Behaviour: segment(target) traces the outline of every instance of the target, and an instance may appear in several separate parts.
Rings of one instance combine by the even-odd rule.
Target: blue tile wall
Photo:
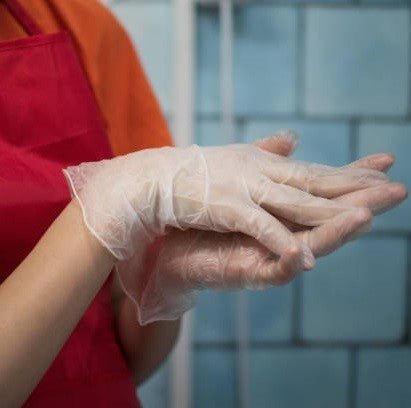
[[[289,8],[260,5],[249,5],[237,10],[235,16],[234,66],[235,110],[240,114],[279,112],[294,112],[296,103],[295,97],[296,75],[296,11]],[[220,111],[219,56],[219,36],[220,28],[217,10],[213,8],[201,8],[198,14],[197,29],[197,109],[202,113],[215,113]]]
[[[222,133],[222,128],[221,124],[219,120],[211,120],[207,119],[205,120],[198,120],[196,124],[196,129],[195,142],[201,146],[211,146],[222,145],[226,144],[226,139]]]
[[[332,4],[343,4],[352,2],[352,0],[290,0],[285,3],[288,5],[292,5],[311,4],[309,3],[316,4],[325,4],[323,5]],[[277,0],[253,0],[253,3],[268,4],[277,4],[279,3],[284,4],[284,2]],[[388,1],[392,1],[390,0],[385,0]]]
[[[411,348],[381,349],[366,349],[359,352],[358,361],[357,408],[406,408],[410,407],[411,395],[410,378],[411,380]]]
[[[252,342],[279,342],[290,341],[293,336],[293,325],[295,296],[295,283],[281,287],[277,287],[262,291],[248,292],[248,304],[249,340]]]
[[[223,145],[237,142],[240,133],[240,129],[237,123],[234,130],[234,135],[228,136],[224,134],[223,127],[220,121],[216,119],[199,119],[196,123],[196,132],[194,141],[198,144],[204,146],[210,146]]]
[[[206,291],[201,293],[195,312],[194,329],[194,341],[201,343],[214,343],[235,342],[236,336],[236,297],[234,292],[227,293],[219,292]]]
[[[209,8],[205,7],[199,9],[197,15],[197,24],[196,43],[197,47],[196,64],[196,108],[198,112],[205,114],[215,113],[220,111],[220,96],[219,65],[220,58],[219,39],[220,27],[218,11],[214,8]]]
[[[166,2],[116,2],[111,5],[111,9],[117,16],[129,33],[136,47],[159,100],[164,110],[169,114],[172,110],[171,96],[172,88],[172,11],[170,4]]]
[[[361,0],[361,3],[369,5],[381,5],[379,6],[388,5],[408,5],[410,2],[410,0]]]
[[[405,115],[408,111],[409,43],[409,14],[407,9],[363,9],[355,8],[347,9],[331,8],[314,8],[307,9],[305,44],[306,48],[304,107],[306,114],[351,115]]]
[[[321,350],[293,348],[285,349],[265,349],[255,349],[250,352],[250,376],[249,380],[250,396],[250,407],[267,408],[277,407],[286,408],[295,408],[299,407],[310,408],[346,408],[348,401],[349,366],[349,356],[347,351],[337,349]]]
[[[235,370],[236,372],[236,360],[234,351],[224,350],[217,350],[199,350],[195,353],[194,360],[194,376],[193,405],[197,408],[222,407],[227,408],[234,408],[238,406],[236,399],[237,392]]]
[[[411,163],[410,159],[411,145],[411,123],[390,123],[378,124],[364,123],[359,130],[359,144],[358,148],[359,156],[386,151],[393,153],[396,157],[396,162],[389,173],[392,178],[405,184],[410,190],[411,186]],[[375,221],[376,228],[386,230],[398,230],[406,232],[411,230],[411,200],[407,200],[397,208],[379,217]]]
[[[408,268],[408,278],[406,292],[407,290],[407,311],[406,309],[408,319],[407,320],[407,327],[408,335],[406,339],[406,343],[410,344],[411,342],[411,260],[410,256],[411,252],[411,240],[408,238],[407,264]]]
[[[347,245],[337,252],[318,261],[315,271],[304,274],[301,307],[301,338],[306,341],[343,342],[392,342],[401,340],[405,333],[406,307],[407,242],[400,238],[386,238],[374,237],[362,239]]]
[[[161,368],[157,370],[155,374],[138,387],[138,396],[143,406],[149,408],[160,408],[168,406],[169,394],[168,365],[166,365]]]
[[[324,163],[329,165],[338,166],[345,164],[350,160],[351,156],[350,148],[349,127],[347,123],[341,122],[330,122],[286,120],[255,120],[246,122],[244,129],[244,142],[249,143],[272,134],[277,130],[286,128],[295,130],[300,136],[300,145],[292,157],[296,159]]]
[[[240,114],[247,114],[281,112],[294,112],[296,107],[296,51],[297,27],[296,10],[292,8],[275,7],[264,5],[245,5],[237,10],[235,14],[234,70],[234,80],[235,94],[234,102],[236,111]]]

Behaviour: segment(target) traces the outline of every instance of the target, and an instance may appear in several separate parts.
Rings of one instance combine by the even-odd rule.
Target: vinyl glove
[[[119,259],[118,270],[124,290],[137,304],[140,324],[152,321],[140,306],[144,280],[141,268],[144,264],[149,246],[156,238],[165,234],[170,227],[182,230],[193,229],[221,232],[239,232],[254,238],[274,256],[279,257],[279,264],[284,266],[288,263],[295,269],[311,269],[314,265],[314,257],[308,246],[301,242],[278,219],[284,219],[299,225],[310,226],[319,226],[327,223],[353,208],[320,197],[330,198],[386,183],[388,178],[379,171],[355,168],[337,168],[294,161],[249,145],[236,145],[202,148],[195,146],[184,148],[172,148],[150,149],[99,162],[84,164],[64,170],[72,191],[80,202],[86,224],[92,233]],[[252,271],[236,284],[242,287],[260,286],[259,277]],[[176,318],[176,313],[169,309],[169,314],[160,318]]]
[[[292,253],[282,266],[274,255],[254,239],[239,233],[222,234],[195,230],[181,231],[173,229],[166,237],[157,251],[152,263],[145,270],[145,282],[139,298],[139,311],[145,322],[179,317],[187,310],[194,306],[200,289],[242,289],[254,274],[252,281],[254,289],[275,285],[282,285],[292,280],[300,270],[293,262]],[[342,195],[333,199],[350,207],[359,207],[356,211],[342,213],[331,221],[315,228],[305,228],[288,222],[298,240],[308,245],[316,257],[323,256],[337,249],[347,242],[361,235],[370,228],[372,215],[384,212],[403,201],[407,195],[406,187],[397,183],[388,183]],[[296,141],[288,139],[287,135],[281,133],[256,143],[260,148],[285,155],[290,155],[296,146]],[[394,158],[388,154],[376,154],[357,161],[346,167],[370,169],[385,171],[393,164]]]

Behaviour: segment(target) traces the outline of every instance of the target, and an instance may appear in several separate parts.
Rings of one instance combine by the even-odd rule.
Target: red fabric
[[[28,254],[39,239],[70,199],[68,189],[61,171],[65,166],[113,157],[98,106],[69,36],[64,33],[40,35],[0,42],[0,272],[0,283],[4,280]],[[138,407],[130,372],[127,367],[116,339],[109,294],[109,281],[107,281],[43,378],[26,403],[26,407]],[[18,14],[16,18],[24,23],[24,18]],[[6,3],[15,3],[15,0],[7,0]]]
[[[116,155],[147,148],[160,147],[172,144],[170,132],[131,39],[118,20],[100,0],[19,0],[19,2],[45,33],[52,33],[63,29],[69,33],[75,44],[97,99],[108,125],[108,136],[113,150]],[[27,36],[21,26],[13,18],[0,0],[0,41]]]

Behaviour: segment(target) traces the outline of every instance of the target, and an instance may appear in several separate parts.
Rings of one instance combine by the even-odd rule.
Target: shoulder
[[[55,23],[69,31],[77,39],[79,43],[86,42],[90,42],[90,46],[101,47],[103,42],[111,39],[126,40],[122,42],[128,42],[128,35],[115,15],[109,8],[100,1],[96,0],[44,0],[37,2],[29,2],[26,0],[27,4],[27,8],[32,11],[35,16],[37,15],[42,22],[44,27],[53,32]]]
[[[84,36],[94,39],[98,44],[111,39],[124,40],[129,43],[128,34],[112,11],[104,4],[100,1],[96,0],[52,0],[52,3],[60,16],[73,31],[78,31]]]

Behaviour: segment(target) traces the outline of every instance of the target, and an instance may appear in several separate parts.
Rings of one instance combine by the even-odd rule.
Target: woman
[[[314,258],[335,249],[369,225],[372,212],[384,210],[404,199],[405,188],[391,182],[380,172],[393,164],[393,157],[383,154],[370,157],[338,170],[295,163],[278,155],[291,153],[293,142],[288,136],[261,141],[257,146],[144,150],[118,159],[102,161],[116,154],[171,144],[167,128],[127,36],[107,10],[95,1],[74,0],[2,1],[0,11],[0,170],[1,283],[0,290],[0,406],[138,406],[133,387],[152,373],[168,354],[178,333],[178,320],[159,321],[177,318],[194,303],[196,290],[202,287],[235,288],[285,283],[300,271],[314,267]],[[117,278],[110,279],[112,269],[117,263],[126,297]],[[71,200],[62,172],[64,168],[75,199]],[[145,326],[136,323],[135,308],[141,323],[153,322]]]

